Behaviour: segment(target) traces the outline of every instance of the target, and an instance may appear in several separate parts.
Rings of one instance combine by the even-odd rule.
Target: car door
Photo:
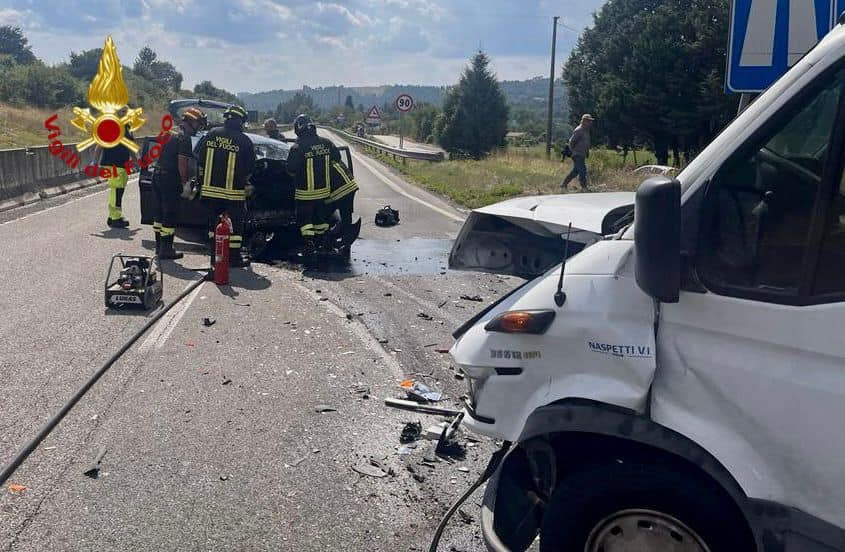
[[[698,212],[697,249],[688,256],[689,277],[678,303],[660,305],[658,340],[658,366],[652,396],[652,417],[658,422],[688,436],[711,452],[734,476],[749,497],[777,502],[845,528],[845,239],[845,182],[842,177],[844,68],[838,68],[815,80],[718,169],[706,187]]]

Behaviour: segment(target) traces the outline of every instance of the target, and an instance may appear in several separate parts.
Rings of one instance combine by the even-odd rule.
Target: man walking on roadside
[[[582,114],[580,125],[573,131],[568,143],[573,160],[573,168],[561,184],[561,188],[566,189],[570,181],[578,176],[582,191],[588,191],[587,182],[586,157],[588,157],[591,144],[590,133],[590,129],[594,120],[590,114]]]

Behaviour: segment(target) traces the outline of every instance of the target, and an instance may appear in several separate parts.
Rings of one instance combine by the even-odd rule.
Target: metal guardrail
[[[391,155],[395,160],[402,159],[404,163],[408,159],[436,162],[445,161],[445,154],[442,152],[428,152],[410,151],[389,146],[379,142],[362,138],[341,130],[330,127],[324,127],[341,136],[345,139],[349,141],[386,155]]]

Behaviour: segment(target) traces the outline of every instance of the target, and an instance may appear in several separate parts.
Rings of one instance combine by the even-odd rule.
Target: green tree
[[[27,65],[16,65],[6,74],[0,83],[0,100],[22,105],[30,105],[43,108],[55,108],[70,105],[83,103],[83,88],[80,81],[71,75],[66,66],[49,67],[40,62]]]
[[[134,62],[133,71],[140,76],[154,83],[165,91],[178,92],[181,88],[183,77],[170,62],[160,60],[155,52],[148,46],[144,46],[140,51]]]
[[[213,99],[243,106],[243,102],[234,94],[221,88],[217,88],[211,81],[206,80],[201,82],[194,86],[193,92],[205,99]]]
[[[504,145],[508,118],[508,108],[504,95],[496,78],[489,68],[489,58],[484,52],[478,51],[464,71],[457,85],[448,91],[444,100],[443,112],[438,118],[435,126],[438,140],[442,147],[453,154],[467,156],[477,159],[493,149]]]
[[[18,64],[30,64],[35,62],[36,58],[32,51],[27,39],[19,27],[5,25],[0,27],[0,54],[6,54],[12,56]]]
[[[99,63],[102,53],[102,48],[93,48],[95,49],[84,50],[79,53],[71,52],[70,56],[69,71],[75,77],[81,79],[86,82],[90,82],[96,74],[99,67]]]
[[[427,103],[416,105],[410,115],[414,125],[414,139],[420,142],[432,142],[434,139],[434,129],[437,118],[440,114],[440,110],[437,107]]]
[[[140,76],[148,79],[152,79],[152,65],[157,59],[157,54],[148,46],[144,46],[139,52],[134,62],[133,68],[133,72]]]
[[[300,114],[307,114],[315,118],[320,115],[320,110],[316,105],[313,98],[309,95],[298,91],[295,95],[286,101],[279,104],[275,112],[275,117],[279,124],[289,124],[293,122],[294,118]]]
[[[724,95],[725,39],[728,32],[729,8],[727,0],[610,0],[594,16],[594,25],[582,34],[564,67],[563,77],[569,91],[571,123],[575,124],[582,113],[588,112],[598,115],[596,130],[598,137],[611,145],[630,147],[638,143],[651,143],[659,163],[668,164],[670,149],[678,162],[682,151],[686,157],[706,143],[735,113],[737,97]]]

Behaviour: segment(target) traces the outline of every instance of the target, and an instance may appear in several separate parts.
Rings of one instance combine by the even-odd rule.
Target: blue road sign
[[[840,13],[845,12],[845,0],[732,0],[726,88],[732,92],[760,92],[780,77],[826,34],[833,28]]]

